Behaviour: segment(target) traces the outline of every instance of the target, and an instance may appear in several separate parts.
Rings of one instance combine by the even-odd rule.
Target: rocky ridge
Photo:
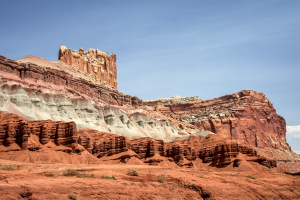
[[[271,147],[277,149],[281,148],[290,150],[290,148],[286,141],[286,124],[284,118],[278,115],[272,104],[269,100],[263,93],[259,93],[251,90],[245,90],[240,92],[213,99],[204,101],[200,101],[188,103],[176,104],[162,106],[158,105],[153,108],[157,111],[159,111],[167,115],[171,115],[180,119],[184,122],[191,124],[197,129],[211,131],[229,140],[235,140],[256,147]]]
[[[264,155],[259,149],[271,148],[277,151],[291,152],[285,137],[285,120],[277,114],[272,104],[264,94],[250,90],[246,90],[214,99],[203,101],[197,97],[183,97],[175,96],[169,99],[159,99],[151,101],[145,101],[126,95],[111,87],[104,84],[95,76],[84,71],[85,66],[75,66],[76,62],[67,56],[81,53],[78,59],[89,60],[97,64],[97,51],[91,50],[87,52],[82,50],[72,52],[66,48],[61,48],[60,52],[62,60],[51,62],[44,59],[31,56],[15,61],[0,56],[0,111],[15,113],[29,121],[31,126],[43,129],[44,125],[41,120],[48,120],[52,127],[58,127],[60,123],[76,125],[79,134],[73,133],[73,140],[65,139],[81,146],[88,152],[100,158],[113,155],[131,150],[136,153],[136,157],[146,163],[158,163],[154,160],[161,160],[160,156],[174,161],[179,166],[191,165],[191,161],[199,158],[216,166],[222,166],[226,163],[239,165],[239,153],[252,156],[257,162],[269,167],[275,165],[272,157],[254,158],[257,154]],[[209,147],[202,144],[199,148],[188,148],[189,144],[184,147],[177,142],[188,141],[192,138],[215,137],[214,132],[219,139],[219,143]],[[3,125],[2,137],[3,143],[8,148],[12,146],[9,142],[10,135],[7,126]],[[102,141],[100,133],[113,133],[106,142]],[[95,129],[94,136],[81,132],[86,129]],[[52,136],[46,136],[49,138],[57,138],[58,133],[52,130]],[[16,134],[24,128],[15,128]],[[20,148],[27,145],[17,142]],[[70,142],[60,145],[70,147]],[[41,131],[34,134],[32,135],[43,135]],[[16,126],[23,127],[23,121]],[[66,122],[50,122],[49,120]],[[78,138],[78,143],[74,142],[76,137]],[[53,144],[59,145],[54,139]],[[227,141],[223,145],[222,140]],[[70,64],[71,59],[74,63]]]
[[[183,97],[176,95],[169,98],[160,98],[153,100],[146,100],[144,101],[144,105],[152,106],[163,105],[168,105],[182,103],[192,102],[197,101],[201,101],[201,99],[197,96],[187,97]]]

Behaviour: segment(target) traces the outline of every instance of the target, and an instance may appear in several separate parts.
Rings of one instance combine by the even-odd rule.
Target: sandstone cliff
[[[104,82],[116,89],[117,89],[117,74],[116,59],[116,55],[112,54],[108,56],[108,54],[99,50],[91,49],[85,52],[83,48],[81,48],[78,50],[72,51],[64,45],[60,47],[58,59],[66,63],[77,67],[81,71],[87,74],[91,75],[101,82]]]
[[[76,133],[76,125],[74,122],[50,121],[52,120],[38,121],[30,121],[15,114],[11,113],[4,113],[0,111],[0,145],[8,147],[12,147],[8,150],[12,150],[11,148],[14,148],[14,150],[26,149],[35,150],[41,149],[43,145],[51,142],[57,145],[70,146],[76,147],[78,137]],[[32,138],[38,138],[37,143],[33,143],[29,140],[30,136],[32,140]]]
[[[15,113],[29,120],[49,120],[70,122],[74,121],[78,129],[89,128],[104,132],[109,132],[132,139],[143,137],[155,138],[167,142],[171,142],[177,139],[184,139],[186,135],[203,136],[214,133],[226,140],[232,140],[242,145],[250,145],[255,148],[270,147],[274,149],[291,150],[285,139],[285,120],[277,114],[272,104],[264,94],[249,90],[245,90],[240,92],[209,100],[203,101],[197,97],[162,99],[151,101],[143,101],[136,97],[129,96],[122,93],[103,82],[95,76],[85,71],[89,67],[79,60],[87,58],[92,63],[101,65],[103,56],[107,59],[111,59],[115,60],[114,55],[109,56],[99,51],[90,50],[86,53],[82,50],[71,52],[68,48],[62,47],[59,54],[62,61],[51,62],[44,59],[31,56],[15,61],[0,56],[0,69],[1,75],[0,82],[0,110],[11,113]],[[95,148],[91,143],[86,148]]]
[[[223,141],[222,137],[216,135],[210,134],[206,136],[190,136],[186,138],[178,139],[172,142],[165,142],[162,140],[146,137],[130,140],[126,137],[94,130],[84,130],[76,131],[76,124],[73,122],[58,122],[49,120],[43,121],[29,121],[14,114],[0,112],[0,144],[1,158],[9,159],[18,161],[29,155],[27,150],[34,151],[39,151],[42,156],[50,148],[56,151],[60,151],[71,154],[80,154],[85,151],[88,158],[88,152],[99,158],[106,158],[100,160],[105,161],[113,159],[124,163],[128,162],[130,158],[134,156],[142,162],[154,165],[157,165],[162,162],[173,162],[182,167],[184,166],[191,167],[194,165],[193,161],[200,158],[203,163],[211,163],[212,166],[223,167],[230,165],[238,168],[242,160],[238,154],[243,154],[247,155],[247,162],[256,162],[267,167],[277,167],[276,162],[267,158],[258,156],[256,150],[246,145],[241,145],[235,142]],[[32,156],[30,152],[31,162],[40,162],[39,156]],[[19,156],[15,157],[9,151],[17,151]],[[89,162],[94,159],[90,159],[86,162]],[[47,160],[55,161],[50,158]]]
[[[290,148],[286,141],[286,124],[284,118],[278,115],[272,104],[266,96],[262,93],[250,90],[246,90],[210,100],[160,106],[156,106],[155,110],[159,111],[168,115],[174,115],[179,118],[184,122],[190,123],[200,130],[205,130],[213,132],[225,139],[238,141],[242,143],[251,145],[255,147],[267,147],[289,149],[290,151]]]

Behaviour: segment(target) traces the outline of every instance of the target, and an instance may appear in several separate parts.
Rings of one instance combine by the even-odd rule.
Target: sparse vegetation
[[[79,175],[79,172],[77,170],[73,169],[68,169],[63,172],[63,176],[75,176]]]
[[[248,175],[246,177],[248,178],[255,179],[257,178],[252,175]]]
[[[76,176],[78,177],[81,178],[94,178],[94,174],[84,173],[86,172],[82,173],[80,173]]]
[[[52,177],[56,175],[52,172],[48,172],[43,174],[48,177]]]
[[[72,200],[77,200],[77,195],[73,194],[70,194],[69,196],[68,194],[68,198]]]
[[[17,167],[14,165],[2,165],[1,167],[0,165],[0,170],[11,171],[17,170]]]
[[[158,175],[158,182],[163,183],[167,182],[166,181],[166,177],[164,175],[160,175],[159,177]]]
[[[139,176],[139,171],[135,170],[130,170],[127,174],[127,175],[132,176]]]
[[[108,179],[117,180],[117,178],[113,175],[107,175],[99,177],[101,179]]]
[[[65,176],[75,176],[81,178],[93,178],[94,176],[94,174],[84,173],[86,172],[82,173],[81,173],[74,169],[67,169],[69,170],[65,170],[62,175]]]

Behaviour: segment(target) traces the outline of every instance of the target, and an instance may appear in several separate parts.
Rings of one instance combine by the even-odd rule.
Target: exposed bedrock
[[[284,118],[278,115],[272,104],[266,96],[262,93],[250,90],[245,90],[240,92],[213,99],[209,100],[190,103],[167,105],[168,106],[156,106],[155,110],[159,111],[168,115],[172,114],[182,119],[183,122],[189,123],[202,130],[207,130],[213,132],[226,139],[230,140],[234,140],[257,147],[267,147],[289,149],[291,149],[286,141],[286,124]]]
[[[100,131],[110,132],[115,134],[125,136],[131,139],[141,137],[150,137],[160,139],[167,141],[178,135],[177,128],[168,121],[164,120],[156,119],[139,112],[128,114],[125,111],[112,106],[107,106],[88,101],[82,97],[74,96],[70,96],[51,90],[38,90],[33,87],[25,87],[9,80],[6,84],[2,85],[0,92],[1,101],[0,110],[11,113],[15,113],[29,120],[49,120],[70,122],[72,121],[76,123],[78,129],[86,128],[93,129]]]
[[[148,137],[160,139],[167,141],[174,136],[178,135],[176,127],[165,120],[154,119],[150,117],[138,112],[134,113],[129,117],[127,115],[125,111],[116,108],[111,106],[104,106],[104,119],[111,132],[120,135],[125,136],[130,139],[141,137]]]
[[[112,88],[102,82],[98,82],[93,79],[87,74],[82,74],[80,70],[78,71],[68,64],[58,61],[51,62],[41,58],[32,56],[29,56],[19,60],[17,62],[6,58],[0,55],[0,68],[2,85],[10,81],[20,84],[24,87],[34,89],[38,91],[48,90],[69,96],[85,97],[91,101],[114,105],[130,105],[135,106],[142,105],[143,101],[138,98],[123,94],[117,90]],[[38,64],[31,63],[33,62]]]
[[[59,50],[59,54],[58,59],[66,63],[77,67],[80,71],[93,77],[98,81],[106,84],[112,87],[117,89],[117,72],[116,59],[116,55],[113,54],[109,55],[105,52],[99,50],[91,49],[85,52],[83,48],[80,48],[79,51],[77,50],[72,51],[68,48],[66,46],[62,45]]]
[[[245,154],[247,162],[257,162],[267,167],[276,167],[276,162],[261,156],[257,156],[257,152],[251,147],[246,145],[241,145],[232,141],[223,141],[222,137],[212,134],[205,136],[190,136],[169,142],[149,137],[141,137],[131,140],[124,136],[92,130],[84,129],[77,131],[75,122],[67,122],[47,120],[39,121],[30,121],[15,114],[11,113],[5,113],[0,111],[0,151],[6,159],[19,160],[18,156],[14,157],[4,152],[15,151],[20,151],[19,155],[22,155],[22,150],[27,155],[26,150],[35,151],[40,149],[44,150],[50,147],[56,151],[62,151],[69,153],[80,154],[87,149],[85,156],[89,152],[96,157],[101,158],[105,156],[109,161],[109,157],[118,154],[117,158],[122,162],[127,162],[130,157],[134,156],[143,162],[156,165],[163,161],[174,162],[179,166],[183,166],[192,167],[197,159],[201,159],[205,163],[210,163],[210,166],[225,167],[231,164],[235,167],[239,167],[240,162],[246,159],[240,154]],[[111,116],[116,110],[110,108],[106,108],[106,116]],[[116,119],[110,118],[111,122],[108,126],[117,125]],[[117,115],[119,117],[124,115]]]
[[[76,133],[76,124],[73,122],[53,121],[49,120],[37,121],[30,121],[17,115],[10,113],[5,113],[0,111],[0,121],[1,119],[0,128],[0,145],[4,146],[9,147],[8,150],[16,150],[25,149],[36,150],[42,148],[41,145],[46,144],[49,142],[52,142],[57,145],[70,146],[70,147],[78,144],[78,137]],[[32,141],[37,138],[36,142]]]
[[[224,141],[221,137],[216,135],[200,136],[190,136],[182,140],[176,140],[172,142],[165,142],[162,140],[151,138],[141,138],[130,140],[126,137],[92,130],[80,130],[78,133],[79,138],[78,142],[91,153],[99,158],[106,156],[110,156],[124,152],[123,158],[122,162],[126,162],[126,159],[129,159],[128,150],[135,152],[135,156],[143,161],[143,162],[155,165],[166,159],[171,162],[175,162],[178,166],[186,166],[190,167],[194,165],[193,161],[200,158],[205,163],[210,163],[211,166],[224,167],[231,165],[238,168],[242,161],[255,162],[265,166],[269,168],[277,166],[276,161],[266,158],[262,156],[258,156],[256,150],[248,145],[242,145],[232,141]]]
[[[15,61],[0,56],[0,111],[15,113],[30,120],[52,120],[69,122],[74,120],[78,129],[87,128],[124,135],[131,139],[138,137],[150,137],[170,141],[179,135],[197,134],[201,131],[209,131],[217,134],[225,139],[238,141],[242,144],[248,144],[255,147],[264,147],[290,149],[286,141],[286,126],[284,118],[278,115],[272,104],[264,94],[250,90],[246,90],[214,99],[203,101],[197,98],[181,99],[177,101],[168,101],[167,105],[160,105],[162,100],[150,102],[152,106],[146,106],[144,102],[138,98],[129,96],[95,81],[88,75],[75,70],[72,66],[60,61],[51,62],[44,59],[31,56]],[[95,51],[90,51],[91,55]]]

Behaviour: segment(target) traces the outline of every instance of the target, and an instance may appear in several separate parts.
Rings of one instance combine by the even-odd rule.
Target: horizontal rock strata
[[[249,90],[244,90],[244,91],[205,101],[161,106],[156,106],[155,110],[159,111],[168,115],[174,115],[183,121],[193,125],[200,130],[207,130],[213,132],[226,139],[230,140],[234,140],[257,147],[267,147],[289,149],[290,148],[286,141],[286,124],[284,118],[278,115],[272,104],[264,94]]]
[[[249,162],[256,162],[269,167],[275,166],[274,162],[268,157],[257,156],[257,149],[268,148],[277,149],[290,152],[290,148],[286,141],[286,126],[284,118],[278,115],[272,104],[265,95],[251,90],[247,90],[217,98],[203,101],[197,97],[181,97],[177,96],[167,99],[158,99],[151,101],[144,101],[138,98],[123,94],[117,90],[116,59],[115,55],[109,56],[105,53],[91,49],[85,53],[82,49],[75,51],[62,47],[59,54],[60,61],[51,62],[44,59],[31,56],[15,61],[0,56],[0,111],[17,114],[24,118],[13,121],[0,123],[0,143],[7,147],[11,147],[15,144],[21,148],[26,148],[28,135],[34,135],[38,137],[41,145],[52,142],[58,145],[69,146],[73,144],[79,144],[89,152],[100,158],[114,155],[131,150],[136,154],[135,158],[140,158],[143,162],[156,164],[166,159],[174,162],[180,166],[193,166],[191,162],[198,158],[215,166],[223,166],[230,165],[239,166],[244,157],[239,155],[246,155]],[[99,130],[94,132],[80,132],[77,137],[75,129],[87,129]],[[108,132],[116,135],[107,136]],[[213,136],[205,136],[209,133]]]
[[[153,100],[146,100],[145,99],[144,104],[150,106],[164,105],[168,105],[182,103],[193,102],[197,101],[201,101],[202,100],[198,98],[198,96],[189,97],[173,96],[170,98],[160,98]]]
[[[144,102],[136,97],[132,97],[119,92],[116,90],[103,86],[91,83],[91,82],[82,78],[78,78],[63,70],[40,66],[32,63],[26,63],[18,62],[8,59],[3,56],[0,56],[0,70],[2,77],[2,86],[6,82],[13,81],[26,87],[26,86],[32,90],[38,91],[43,89],[52,91],[54,90],[58,91],[63,94],[72,93],[75,95],[80,96],[87,98],[96,102],[101,102],[106,103],[112,105],[142,105]]]

